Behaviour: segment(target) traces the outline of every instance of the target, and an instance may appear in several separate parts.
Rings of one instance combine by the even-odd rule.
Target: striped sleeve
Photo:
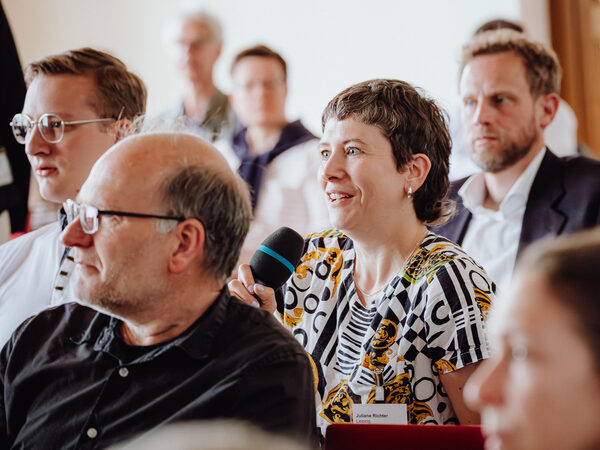
[[[451,372],[489,357],[489,350],[485,318],[493,295],[491,283],[481,268],[467,260],[455,260],[439,268],[430,280],[426,291],[425,322],[429,324],[427,332],[427,350],[437,369],[440,374]]]

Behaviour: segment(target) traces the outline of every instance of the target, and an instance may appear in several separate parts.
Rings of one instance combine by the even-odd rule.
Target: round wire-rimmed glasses
[[[13,134],[17,142],[21,144],[25,144],[33,129],[37,125],[39,133],[46,142],[54,144],[61,142],[64,136],[65,126],[111,121],[118,120],[114,118],[103,118],[73,121],[64,121],[59,115],[52,113],[48,113],[44,114],[36,121],[27,115],[22,113],[17,113],[13,118],[9,125],[11,126]]]
[[[137,213],[120,211],[104,210],[100,210],[94,206],[78,203],[68,198],[63,204],[67,219],[69,225],[79,217],[81,227],[84,233],[92,235],[98,231],[98,215],[110,215],[141,218],[150,218],[168,220],[183,221],[187,219],[183,217],[168,216],[149,214]]]

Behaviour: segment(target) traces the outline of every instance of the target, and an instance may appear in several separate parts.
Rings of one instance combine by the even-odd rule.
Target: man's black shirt
[[[315,413],[312,371],[308,358],[300,345],[271,315],[231,298],[225,288],[217,301],[182,335],[166,343],[148,347],[129,346],[120,338],[120,320],[72,302],[46,310],[23,323],[0,353],[0,448],[102,448],[163,424],[178,421],[217,418],[233,418],[252,422],[264,429],[313,441],[315,430]]]

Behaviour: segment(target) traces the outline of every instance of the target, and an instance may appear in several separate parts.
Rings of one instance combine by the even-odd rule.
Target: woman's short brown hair
[[[428,224],[435,224],[450,214],[451,209],[444,199],[449,187],[448,175],[451,141],[444,112],[433,100],[420,93],[415,87],[403,81],[390,79],[375,79],[356,84],[346,89],[334,97],[325,108],[322,115],[322,128],[331,117],[341,121],[349,117],[366,124],[377,126],[391,144],[397,169],[401,170],[412,158],[416,154],[424,154],[431,160],[431,169],[424,183],[414,194],[414,207],[418,219]]]

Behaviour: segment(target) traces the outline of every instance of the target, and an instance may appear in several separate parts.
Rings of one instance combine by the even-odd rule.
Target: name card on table
[[[353,423],[358,424],[407,424],[407,408],[406,404],[353,404]]]

